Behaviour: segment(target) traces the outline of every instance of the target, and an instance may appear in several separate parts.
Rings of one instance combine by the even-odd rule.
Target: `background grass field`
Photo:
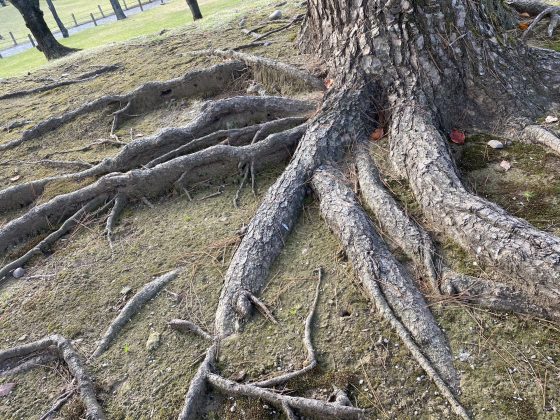
[[[184,0],[166,0],[166,4],[129,17],[125,20],[87,29],[61,41],[65,45],[75,48],[87,49],[144,35],[158,33],[162,30],[176,28],[192,22],[192,16]],[[34,48],[7,58],[0,59],[0,77],[7,77],[16,76],[35,69],[47,63],[44,55]],[[216,20],[211,17],[221,13],[229,14],[234,6],[239,9],[248,8],[249,2],[241,0],[199,0],[200,5],[204,18],[198,25],[207,25],[216,24]],[[73,10],[78,17],[76,10],[80,10],[84,14],[88,14],[87,10],[97,9],[97,4],[101,4],[104,10],[110,11],[110,5],[108,0],[56,0],[56,6],[62,19]],[[28,31],[23,22],[22,18],[13,6],[0,8],[0,32],[3,36],[7,36],[7,32],[12,30],[25,35]],[[48,24],[53,30],[57,28],[46,5],[41,2]],[[132,4],[133,0],[128,0],[128,5]]]

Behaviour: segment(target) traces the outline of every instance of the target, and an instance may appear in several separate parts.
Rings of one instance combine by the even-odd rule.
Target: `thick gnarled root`
[[[227,138],[230,133],[235,136],[235,129],[229,130],[229,126],[260,124],[272,120],[304,115],[311,112],[316,108],[314,103],[278,97],[234,97],[207,103],[197,118],[185,127],[179,128],[168,128],[155,135],[135,140],[124,147],[115,157],[106,159],[93,167],[80,172],[46,178],[22,184],[0,191],[0,211],[12,210],[29,205],[41,195],[48,184],[55,181],[79,181],[92,177],[97,177],[112,172],[122,172],[146,165],[153,166],[156,162],[161,163],[169,158],[200,150],[217,143],[222,139]],[[254,132],[246,129],[242,134],[248,137]],[[263,128],[258,125],[254,129]],[[177,150],[183,146],[185,150]],[[212,136],[210,140],[205,136]]]
[[[246,67],[239,61],[220,64],[204,70],[192,71],[181,77],[164,82],[149,82],[124,95],[107,95],[57,117],[53,117],[40,123],[34,127],[25,131],[19,139],[0,145],[0,151],[11,149],[23,143],[37,138],[60,127],[82,115],[101,110],[115,104],[120,104],[119,108],[129,103],[126,112],[120,115],[121,123],[127,115],[136,115],[152,109],[157,105],[175,98],[195,97],[201,95],[208,96],[221,91],[244,73]]]
[[[80,396],[86,408],[87,417],[93,420],[104,420],[105,418],[102,408],[96,398],[96,394],[94,384],[86,370],[80,357],[70,342],[65,338],[59,335],[52,335],[35,342],[0,351],[0,371],[4,370],[3,367],[18,360],[27,356],[42,352],[55,351],[60,359],[64,360],[70,372],[76,381],[79,390]]]
[[[16,245],[26,243],[42,232],[52,229],[49,220],[59,220],[70,215],[85,204],[100,197],[111,196],[121,193],[130,198],[137,198],[157,196],[172,188],[178,179],[182,178],[184,182],[194,182],[206,177],[233,174],[240,163],[251,161],[258,163],[258,169],[280,162],[290,155],[290,151],[297,144],[307,127],[303,125],[286,131],[268,136],[265,140],[242,147],[223,145],[217,145],[193,154],[176,158],[152,168],[106,175],[94,183],[71,193],[58,196],[43,204],[33,208],[22,216],[8,223],[0,229],[0,255]]]
[[[355,151],[355,159],[361,195],[365,204],[373,213],[380,226],[381,230],[424,272],[434,292],[439,294],[439,278],[436,266],[436,251],[432,241],[427,232],[406,214],[383,184],[378,169],[373,161],[365,144],[359,144]]]
[[[191,52],[193,55],[206,57],[210,56],[214,56],[241,61],[251,68],[253,73],[254,78],[260,81],[266,85],[275,85],[283,81],[288,83],[295,84],[305,89],[323,91],[325,87],[322,81],[309,73],[290,65],[267,58],[252,55],[230,50],[224,50],[210,49]]]
[[[400,266],[376,232],[372,223],[360,206],[353,192],[342,180],[337,170],[331,167],[322,167],[315,172],[312,179],[312,185],[320,200],[321,214],[329,226],[339,238],[366,291],[384,318],[388,320],[412,355],[433,381],[452,406],[456,414],[464,418],[470,418],[456,398],[453,392],[459,389],[459,377],[453,366],[453,359],[445,337],[433,317],[424,299],[405,270]]]
[[[351,144],[353,138],[344,128],[351,125],[359,137],[365,135],[367,123],[366,105],[368,91],[365,89],[360,91],[340,92],[326,99],[321,110],[313,120],[308,123],[308,127],[292,160],[283,173],[268,191],[255,216],[247,228],[246,232],[227,270],[216,315],[216,333],[220,336],[227,336],[237,331],[245,320],[236,310],[242,292],[246,291],[256,296],[265,286],[270,267],[283,248],[285,239],[293,227],[300,213],[306,192],[306,185],[316,167],[324,160],[341,158],[346,147]]]
[[[480,261],[510,277],[509,283],[517,286],[533,296],[535,301],[549,307],[560,303],[560,238],[538,230],[525,221],[512,216],[501,208],[467,191],[460,180],[446,143],[436,128],[430,115],[420,107],[405,106],[394,115],[393,133],[399,133],[390,138],[391,160],[395,168],[408,182],[422,210],[435,229],[450,237]]]
[[[509,285],[493,281],[460,274],[450,271],[446,271],[443,276],[442,283],[442,291],[447,294],[457,298],[462,301],[472,304],[494,311],[509,312],[528,315],[544,319],[555,321],[560,323],[560,310],[556,307],[547,307],[532,302],[532,297],[520,289]]]
[[[550,131],[545,128],[538,125],[529,125],[523,130],[523,134],[525,138],[529,141],[533,143],[539,144],[547,148],[560,157],[560,139],[554,134]]]

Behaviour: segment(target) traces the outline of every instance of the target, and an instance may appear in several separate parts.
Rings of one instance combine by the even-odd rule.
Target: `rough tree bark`
[[[63,46],[57,41],[50,30],[45,21],[43,13],[40,9],[39,4],[39,0],[11,0],[12,4],[16,7],[24,19],[27,28],[31,31],[37,42],[37,47],[45,56],[49,60],[59,58],[69,54],[77,50]]]
[[[186,0],[187,3],[191,11],[194,20],[202,19],[203,17],[200,10],[197,0]]]
[[[126,19],[126,16],[120,4],[119,0],[110,0],[111,5],[114,11],[117,20],[121,20]]]
[[[409,271],[399,263],[377,230],[381,230],[408,254],[420,273],[427,274],[435,293],[459,294],[475,303],[497,310],[512,310],[558,320],[560,299],[560,238],[537,229],[474,194],[462,182],[446,139],[451,129],[484,130],[500,124],[520,132],[538,117],[560,108],[560,53],[528,46],[505,32],[515,19],[499,0],[443,0],[412,3],[406,0],[308,0],[308,11],[300,37],[301,50],[322,56],[329,68],[329,87],[322,104],[306,124],[294,125],[308,119],[310,103],[274,97],[246,97],[217,101],[201,109],[201,115],[189,126],[131,142],[115,157],[88,171],[98,181],[40,204],[0,228],[0,258],[17,245],[34,241],[46,230],[53,230],[51,219],[67,218],[62,227],[44,240],[55,237],[87,209],[96,209],[109,199],[116,201],[106,226],[110,242],[117,217],[128,202],[166,193],[173,186],[187,194],[189,183],[243,169],[253,171],[292,156],[284,172],[269,189],[243,236],[227,270],[215,316],[213,336],[188,321],[174,322],[211,343],[188,390],[179,419],[200,419],[206,396],[212,390],[230,395],[264,399],[292,418],[299,414],[321,418],[363,418],[368,412],[355,407],[290,396],[259,387],[259,382],[238,384],[219,376],[217,359],[221,341],[239,332],[257,307],[263,308],[258,296],[266,286],[270,269],[299,217],[310,185],[320,201],[322,216],[341,243],[377,311],[386,319],[459,417],[470,418],[458,399],[460,382],[447,341]],[[453,274],[446,270],[446,261],[435,263],[435,248],[425,228],[411,221],[381,184],[377,169],[367,154],[368,137],[378,127],[389,132],[389,164],[407,182],[431,229],[458,243],[504,283]],[[346,156],[351,164],[355,155],[364,200],[379,219],[379,228],[370,220],[344,178],[340,163]],[[292,76],[304,81],[309,78],[288,66],[235,53],[235,58],[260,67],[252,75],[267,72],[266,78]],[[30,204],[49,179],[0,193],[0,208],[10,208],[3,196],[22,206]],[[555,135],[529,129],[524,135],[553,150],[558,143]],[[221,109],[242,124],[243,129],[228,129]],[[3,267],[0,277],[7,275],[19,262]],[[166,95],[172,91],[158,87],[155,95]],[[71,117],[59,118],[53,128],[62,125]],[[231,51],[212,54],[231,58]],[[129,111],[131,100],[121,109]]]
[[[53,0],[46,0],[46,2],[52,15],[64,38],[68,38],[69,37],[68,30],[67,30],[59,16],[57,11],[52,1]]]

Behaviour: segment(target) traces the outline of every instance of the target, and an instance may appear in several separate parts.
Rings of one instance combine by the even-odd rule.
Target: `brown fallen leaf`
[[[519,22],[518,28],[523,31],[526,31],[528,29],[529,25],[529,24],[525,22],[521,22],[520,24]]]
[[[532,16],[529,13],[525,12],[522,13],[521,12],[519,16],[522,18],[529,18]]]
[[[378,128],[374,130],[370,136],[370,140],[375,141],[379,141],[384,135],[384,129],[382,128]]]

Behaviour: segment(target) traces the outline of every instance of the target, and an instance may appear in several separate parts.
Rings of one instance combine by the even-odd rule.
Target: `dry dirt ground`
[[[129,207],[115,233],[115,248],[112,253],[103,234],[104,220],[90,217],[56,245],[51,255],[33,259],[23,279],[13,280],[0,289],[0,348],[10,347],[57,332],[71,339],[85,358],[129,297],[157,275],[180,265],[188,268],[129,322],[109,350],[89,366],[109,419],[175,419],[207,343],[169,330],[166,323],[173,318],[187,318],[210,330],[224,274],[236,244],[235,232],[250,220],[269,185],[282,170],[281,166],[258,176],[258,192],[255,198],[249,188],[242,193],[239,210],[231,205],[240,177],[204,182],[192,189],[193,201],[177,195],[163,196],[152,208],[140,202]],[[287,384],[287,390],[297,395],[327,398],[334,385],[346,389],[355,406],[375,408],[374,418],[452,418],[450,409],[364,295],[336,240],[319,217],[317,205],[310,197],[301,218],[272,271],[271,280],[262,297],[280,322],[276,325],[259,316],[238,336],[223,344],[220,358],[223,375],[259,378],[301,366],[306,357],[302,341],[304,322],[317,284],[313,269],[322,266],[326,272],[312,334],[320,366],[311,374]],[[462,401],[479,419],[560,419],[560,327],[541,320],[512,315],[490,313],[457,300],[431,301],[432,309],[448,337],[462,377]],[[100,65],[118,64],[121,69],[90,81],[19,99],[1,100],[1,125],[23,119],[36,122],[108,93],[124,93],[150,80],[166,80],[220,61],[186,54],[192,49],[232,47],[250,41],[239,29],[238,20],[246,14],[249,28],[259,23],[274,10],[261,1],[250,7],[246,1],[235,11],[207,23],[79,54],[21,78],[4,80],[0,85],[0,94],[36,86],[44,79],[58,79],[62,74],[78,75]],[[471,134],[465,146],[457,147],[458,161],[474,190],[542,229],[560,234],[560,160],[540,148],[510,139],[506,148],[497,152],[485,145],[492,134]],[[107,111],[80,118],[47,135],[0,155],[0,188],[62,171],[26,162],[42,159],[79,160],[92,163],[117,153],[114,146],[83,152],[66,152],[110,135],[111,116]],[[0,419],[34,419],[46,412],[71,380],[63,365],[50,364],[16,377],[0,378],[0,385],[15,381],[16,387],[8,396],[0,397]],[[127,121],[117,133],[123,141],[170,126],[181,126],[193,118],[205,98],[184,98]],[[281,418],[281,414],[259,401],[214,397],[209,403],[208,418],[231,419]],[[296,27],[271,37],[272,45],[253,49],[249,52],[283,60],[320,74],[320,66],[296,51]],[[474,274],[484,273],[455,243],[439,243],[440,251],[452,258],[458,271]],[[412,216],[416,212],[406,185],[386,172],[386,181]],[[79,419],[84,410],[76,397],[63,408],[57,418]],[[386,144],[382,141],[372,145],[372,155],[382,164]],[[0,143],[17,138],[24,128],[0,132]],[[148,352],[145,342],[153,332],[160,333],[160,345]],[[283,7],[288,17],[303,12],[299,0]],[[63,184],[50,186],[45,195],[76,187]],[[242,79],[229,95],[246,91],[249,82]],[[504,159],[513,166],[507,172],[499,166]],[[0,215],[0,225],[15,215]],[[222,194],[205,198],[219,190]]]

